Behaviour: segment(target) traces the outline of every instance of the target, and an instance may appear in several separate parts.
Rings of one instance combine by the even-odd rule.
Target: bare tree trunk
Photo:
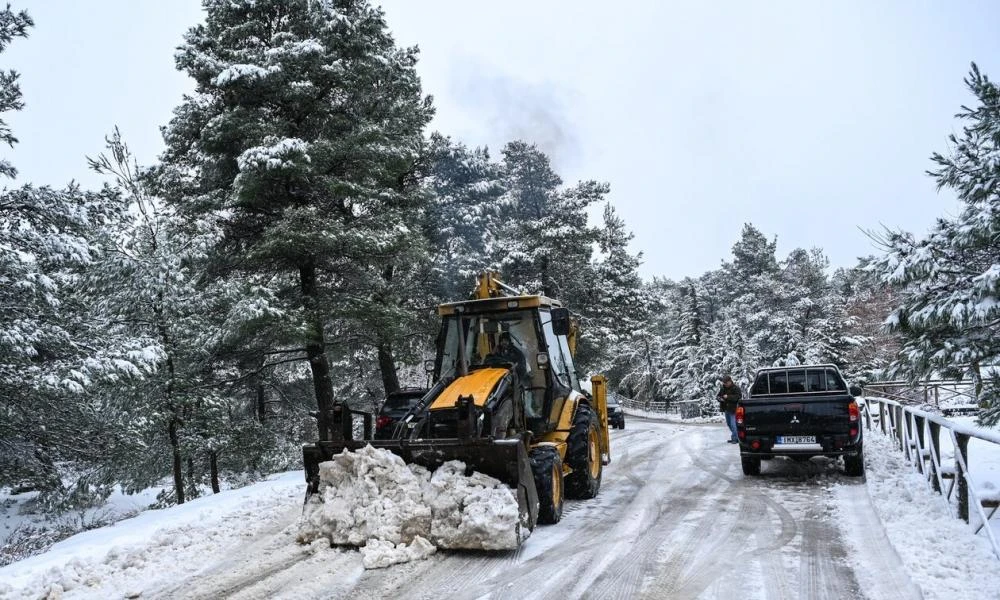
[[[256,403],[256,412],[258,423],[264,423],[266,419],[266,395],[264,385],[259,375],[254,378],[255,397]]]
[[[171,418],[168,424],[168,435],[172,451],[172,467],[176,499],[178,504],[183,504],[185,500],[182,460],[179,441],[179,430],[183,423],[182,417],[173,403],[172,396],[176,375],[173,357],[171,340],[161,308],[164,302],[162,290],[158,295],[158,303],[154,308],[157,320],[157,328],[162,342],[167,352],[165,364],[167,373],[167,378],[164,393],[166,404],[172,411]]]
[[[391,344],[387,342],[383,342],[378,347],[378,359],[384,391],[386,395],[399,391],[400,387],[398,376],[393,356]]]
[[[217,495],[220,491],[218,467],[218,452],[212,449],[209,453],[210,471],[212,492]]]
[[[981,393],[982,395],[983,382],[979,361],[973,361],[969,367],[972,372],[974,388],[975,402],[977,405],[982,406]]]
[[[325,350],[324,328],[322,319],[318,315],[316,303],[318,294],[315,264],[310,260],[300,266],[300,286],[304,304],[311,323],[311,330],[306,343],[306,354],[311,371],[315,396],[319,413],[318,420],[319,439],[329,439],[330,431],[329,414],[334,404],[333,388],[329,364]]]
[[[168,425],[168,430],[169,438],[172,450],[173,476],[176,499],[178,504],[183,504],[185,500],[182,464],[182,458],[179,446],[179,437],[178,433],[179,423],[179,419],[175,416],[170,421]]]
[[[187,464],[188,470],[187,475],[191,498],[193,499],[199,496],[198,490],[196,484],[193,458],[189,456],[187,459]]]
[[[384,340],[380,338],[377,349],[379,367],[385,395],[399,391],[399,379],[394,359],[391,340]],[[395,272],[394,266],[390,265],[384,268],[381,274],[383,280],[386,284],[386,289],[391,290]],[[395,303],[392,293],[388,290],[385,295],[380,294],[376,297],[381,303],[389,305]]]

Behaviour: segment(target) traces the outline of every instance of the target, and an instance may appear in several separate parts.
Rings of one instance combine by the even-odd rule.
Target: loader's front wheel
[[[566,478],[566,487],[567,497],[578,499],[589,499],[597,496],[601,483],[603,466],[600,448],[600,436],[598,419],[593,407],[582,402],[577,408],[567,445],[566,462],[573,470]]]
[[[551,446],[541,446],[531,449],[530,459],[539,502],[539,509],[537,523],[542,524],[551,524],[558,523],[562,516],[564,493],[562,461],[557,449]]]

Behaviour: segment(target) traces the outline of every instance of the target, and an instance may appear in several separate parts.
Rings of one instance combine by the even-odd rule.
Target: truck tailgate
[[[744,426],[748,434],[793,436],[798,435],[813,435],[818,432],[829,433],[847,433],[850,427],[849,416],[849,405],[852,399],[848,396],[838,397],[825,396],[816,398],[802,397],[783,399],[779,402],[768,399],[749,399],[743,401],[744,413]]]

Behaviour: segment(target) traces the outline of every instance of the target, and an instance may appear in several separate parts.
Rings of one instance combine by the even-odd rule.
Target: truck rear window
[[[847,386],[835,369],[823,368],[818,369],[793,369],[762,372],[758,375],[750,391],[750,395],[789,394],[817,392],[847,391]]]
[[[780,393],[788,393],[787,376],[786,372],[782,371],[777,372],[773,372],[769,374],[769,393],[773,394]]]
[[[788,393],[804,393],[806,390],[806,378],[804,370],[800,370],[796,371],[788,371],[787,375],[788,387]]]

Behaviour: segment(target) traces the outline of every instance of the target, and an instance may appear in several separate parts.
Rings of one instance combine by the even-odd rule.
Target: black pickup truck
[[[814,456],[843,457],[846,475],[863,476],[864,470],[860,408],[854,396],[860,396],[860,389],[853,387],[849,390],[837,367],[833,365],[822,364],[759,369],[748,397],[740,401],[735,413],[743,473],[747,475],[759,475],[762,458],[785,456],[805,461]]]

